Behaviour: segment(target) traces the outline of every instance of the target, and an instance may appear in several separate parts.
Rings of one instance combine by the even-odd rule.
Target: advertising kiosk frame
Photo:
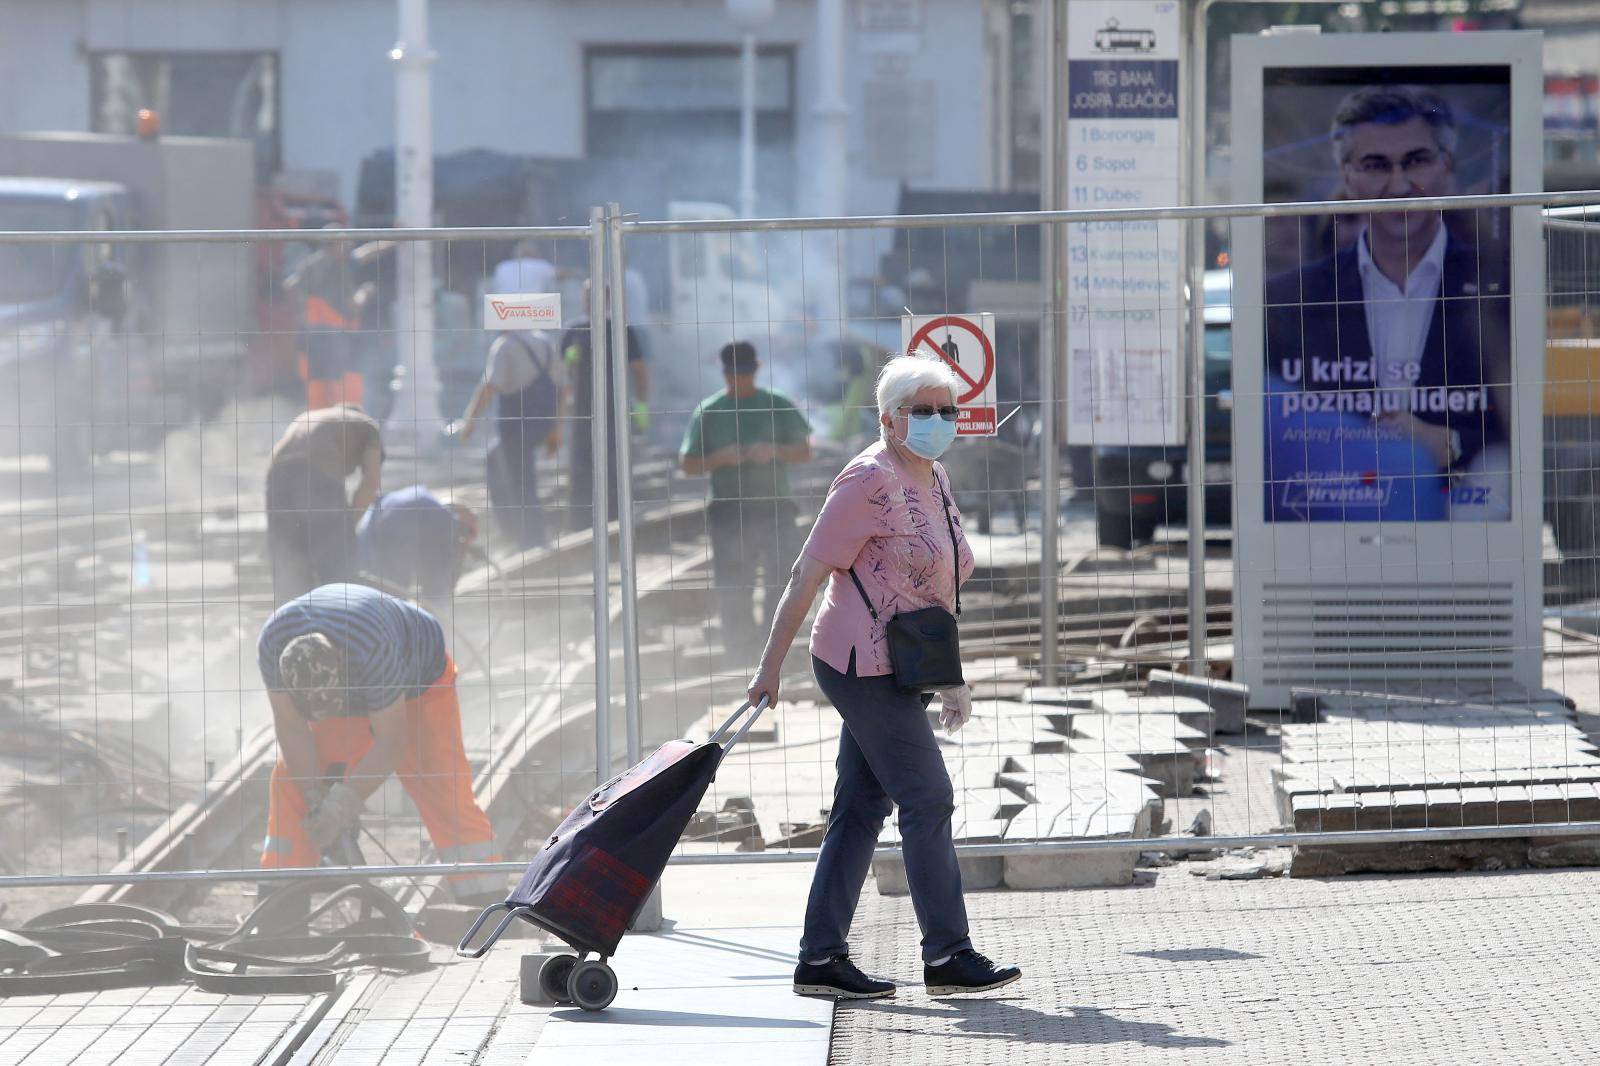
[[[1248,684],[1255,707],[1284,707],[1295,687],[1493,695],[1494,687],[1538,689],[1541,669],[1542,389],[1544,374],[1544,276],[1539,206],[1463,211],[1467,231],[1496,220],[1493,245],[1438,241],[1431,255],[1476,255],[1482,281],[1444,281],[1431,333],[1367,342],[1361,309],[1320,306],[1356,298],[1370,305],[1380,283],[1367,280],[1376,260],[1362,228],[1378,216],[1356,211],[1319,247],[1285,247],[1284,235],[1309,219],[1234,218],[1229,236],[1233,287],[1235,678]],[[1377,199],[1363,179],[1445,165],[1477,168],[1455,193],[1536,193],[1542,189],[1542,37],[1520,32],[1236,36],[1232,48],[1233,201]],[[1462,160],[1421,149],[1390,161],[1380,145],[1361,159],[1349,159],[1351,117],[1384,112],[1346,103],[1369,82],[1418,98],[1430,124],[1441,111],[1454,126],[1440,137]],[[1345,185],[1308,192],[1281,178],[1286,153],[1312,151],[1295,173],[1344,170]],[[1335,104],[1291,138],[1268,115],[1303,114],[1308,100]],[[1498,313],[1501,326],[1472,335],[1440,326],[1471,299],[1472,323]],[[1499,114],[1472,114],[1474,100],[1492,111],[1496,83],[1504,86]],[[1339,278],[1325,289],[1308,280],[1323,264]],[[1269,96],[1284,85],[1295,86],[1295,109]]]

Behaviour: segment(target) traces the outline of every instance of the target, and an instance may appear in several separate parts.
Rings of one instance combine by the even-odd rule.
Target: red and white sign
[[[997,430],[995,335],[995,317],[991,312],[955,315],[914,315],[902,317],[902,344],[905,351],[921,349],[942,357],[963,383],[963,390],[956,397],[961,413],[957,428],[958,436],[994,436]]]
[[[484,329],[493,330],[558,329],[562,326],[560,293],[538,293],[534,294],[485,294],[484,299]]]

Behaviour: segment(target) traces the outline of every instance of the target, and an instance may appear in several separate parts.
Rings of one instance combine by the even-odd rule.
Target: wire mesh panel
[[[1050,306],[1040,282],[1041,217],[630,225],[626,254],[674,264],[657,327],[682,376],[673,387],[658,381],[659,446],[679,453],[667,494],[682,506],[662,533],[659,579],[641,590],[645,745],[710,723],[712,708],[737,702],[762,660],[775,602],[834,480],[863,449],[881,447],[872,380],[899,351],[902,317],[995,314],[1001,433],[957,442],[942,458],[978,565],[963,591],[962,650],[978,713],[968,727],[937,742],[953,784],[953,829],[975,879],[1040,884],[1131,876],[1139,839],[1220,835],[1283,842],[1284,834],[1420,830],[1448,853],[1452,834],[1470,839],[1503,826],[1584,822],[1589,737],[1569,704],[1582,694],[1476,681],[1482,635],[1495,627],[1495,608],[1481,596],[1411,604],[1400,623],[1445,619],[1437,634],[1355,637],[1388,608],[1358,602],[1359,560],[1335,555],[1325,561],[1351,583],[1338,602],[1286,607],[1265,638],[1304,649],[1293,698],[1268,708],[1228,677],[1241,651],[1230,605],[1238,566],[1274,567],[1272,558],[1237,560],[1235,446],[1242,419],[1260,419],[1283,389],[1240,393],[1233,376],[1234,323],[1324,315],[1335,298],[1234,291],[1236,216],[1275,215],[1268,253],[1308,263],[1358,240],[1372,214],[1293,206],[1217,211],[1184,247],[1158,212],[1056,215],[1062,256],[1094,263],[1082,293]],[[809,855],[836,814],[840,723],[804,645],[815,609],[783,662],[781,703],[766,734],[719,777],[684,859],[773,852]],[[1426,521],[1425,509],[1481,514],[1560,468],[1548,460],[1561,436],[1545,418],[1546,451],[1476,448],[1482,462],[1400,472],[1363,465],[1347,446],[1351,483],[1384,480],[1392,507],[1411,500],[1407,519],[1384,514],[1385,531]],[[1084,349],[1081,375],[1069,370],[1053,423],[1068,426],[1071,405],[1119,421],[1063,444],[1062,507],[1052,522],[1059,550],[1057,643],[1067,685],[1041,685],[1042,618],[1039,345],[1047,323],[1059,327],[1062,349]],[[1468,421],[1451,396],[1469,391],[1483,401],[1473,424],[1488,443],[1520,390],[1557,388],[1539,369],[1541,352],[1493,338],[1480,305],[1507,306],[1477,261],[1472,319],[1485,355],[1477,378],[1445,368],[1443,407],[1392,430],[1393,447],[1423,455],[1435,424]],[[1268,438],[1254,506],[1282,491],[1327,496],[1330,484]],[[1563,490],[1543,508],[1562,547],[1550,566],[1551,596],[1570,596],[1584,553],[1554,516],[1585,496]],[[1584,317],[1557,308],[1581,302],[1581,263],[1531,298],[1574,338],[1588,337]],[[1171,443],[1133,443],[1126,423],[1167,410],[1184,428]],[[1188,432],[1202,432],[1204,529],[1190,525]],[[809,426],[809,447],[778,461],[764,445],[781,438],[785,400]],[[1507,226],[1513,201],[1487,200],[1451,217],[1474,232]],[[1199,588],[1209,668],[1197,678],[1189,664],[1191,590]],[[1146,285],[1145,260],[1183,262],[1190,289]],[[761,409],[708,440],[706,420],[747,397]],[[1103,846],[1126,854],[1077,868],[1048,855]],[[1327,520],[1344,529],[1381,519],[1347,498]],[[824,613],[855,592],[839,572],[816,598]],[[753,350],[749,382],[723,370],[742,356],[737,341]],[[1203,569],[1192,576],[1188,541],[1204,535]],[[1463,294],[1453,293],[1442,313],[1465,324]],[[1499,644],[1509,655],[1521,637],[1505,619]],[[1356,368],[1326,391],[1354,396]],[[892,859],[879,870],[885,885],[905,884]],[[1305,344],[1332,336],[1338,324],[1304,330]],[[1580,239],[1550,248],[1570,260],[1584,251]],[[1198,356],[1203,396],[1186,384]],[[1302,847],[1309,871],[1328,854]],[[1415,685],[1419,670],[1449,690]],[[1032,858],[1006,853],[1013,842],[1032,847]],[[1513,762],[1561,765],[1533,773]],[[1315,433],[1301,425],[1301,457]],[[1568,426],[1579,449],[1589,434]]]
[[[877,378],[921,328],[929,357],[949,367],[966,406],[992,381],[995,433],[961,436],[939,461],[970,575],[962,587],[961,646],[975,713],[959,733],[940,729],[941,697],[907,720],[946,766],[950,823],[970,884],[1054,885],[1129,878],[1139,849],[1236,842],[1383,841],[1418,833],[1442,849],[1513,826],[1512,841],[1588,831],[1598,801],[1587,715],[1600,689],[1592,661],[1593,218],[1581,197],[1479,198],[1451,213],[1472,228],[1550,206],[1539,292],[1519,290],[1550,337],[1544,352],[1483,344],[1485,376],[1446,389],[1543,394],[1543,416],[1500,466],[1373,472],[1413,509],[1383,528],[1422,527],[1425,508],[1452,510],[1544,486],[1544,689],[1475,681],[1462,632],[1501,625],[1491,596],[1409,605],[1408,620],[1447,617],[1450,631],[1383,647],[1375,682],[1353,632],[1401,608],[1361,599],[1282,608],[1269,636],[1317,668],[1292,674],[1290,698],[1266,707],[1229,678],[1245,652],[1232,598],[1241,567],[1274,568],[1272,554],[1238,557],[1240,509],[1339,498],[1328,528],[1356,528],[1363,500],[1280,462],[1268,418],[1253,484],[1236,474],[1239,441],[1286,393],[1267,384],[1242,389],[1232,357],[1245,322],[1272,345],[1275,327],[1326,312],[1315,296],[1234,289],[1242,220],[1270,215],[1283,275],[1360,236],[1371,204],[814,221],[630,223],[616,211],[587,230],[441,233],[424,241],[359,231],[184,239],[113,233],[0,239],[6,255],[60,272],[65,312],[7,328],[3,585],[8,883],[122,880],[91,895],[174,900],[178,889],[129,888],[140,876],[250,870],[287,838],[267,816],[285,733],[266,692],[285,647],[263,669],[257,643],[273,610],[334,577],[349,577],[436,620],[450,668],[422,641],[405,656],[403,749],[447,764],[402,766],[363,802],[360,860],[388,869],[451,874],[456,897],[492,891],[596,781],[672,737],[703,737],[745,697],[785,588],[842,471],[904,445],[914,402],[878,407]],[[835,563],[781,662],[781,700],[720,774],[680,848],[681,861],[809,859],[873,756],[841,727],[828,673],[871,677],[871,639],[807,647],[817,611],[855,611],[861,593]],[[141,295],[154,259],[169,285],[233,275],[234,319],[170,329]],[[1185,432],[1204,433],[1197,469],[1185,444],[1141,442],[1120,423],[1063,440],[1073,404],[1103,420],[1175,405]],[[939,492],[886,484],[882,542],[946,534]],[[297,449],[337,402],[358,400],[381,431],[339,421],[340,475],[321,479]],[[484,330],[486,306],[543,291],[563,296],[561,330]],[[401,249],[425,248],[437,283],[427,331],[402,279]],[[1048,254],[1070,259],[1097,264],[1080,296],[1047,297]],[[1041,394],[1047,338],[1087,356],[1056,397]],[[1137,285],[1145,255],[1188,265],[1188,286]],[[1454,684],[1447,694],[1409,684],[1420,661]],[[1188,219],[1194,236],[1180,252],[1161,220]],[[879,857],[882,887],[906,884],[890,851]],[[900,566],[915,589],[917,546],[882,558]],[[1189,511],[1190,477],[1203,479],[1204,528]],[[1418,456],[1429,431],[1411,425],[1395,444]],[[1331,555],[1326,563],[1359,587],[1357,559]],[[1059,448],[1061,483],[1042,483],[1046,453]],[[370,703],[379,682],[350,676],[346,685]],[[629,461],[612,477],[608,455],[625,438]],[[1205,675],[1189,666],[1195,635],[1207,650]],[[360,770],[371,728],[342,760]],[[1294,411],[1303,456],[1313,411]],[[899,844],[906,824],[890,819],[879,844]],[[1046,645],[1061,668],[1057,685],[1045,684]],[[1186,385],[1199,354],[1203,395]],[[1332,330],[1294,330],[1304,345]]]
[[[189,236],[105,231],[89,240],[46,211],[0,239],[11,294],[0,363],[0,544],[0,700],[6,721],[4,876],[36,880],[126,877],[90,895],[175,902],[182,888],[128,884],[140,876],[307,866],[488,861],[509,852],[530,811],[556,812],[595,782],[594,521],[578,483],[593,484],[590,426],[594,416],[583,289],[591,268],[591,230],[459,231],[418,239],[388,232],[307,230]],[[312,632],[330,637],[337,699],[322,707],[282,673],[285,643]],[[307,844],[308,809],[346,776],[364,800],[359,820],[341,834],[354,849]],[[485,308],[496,294],[560,293],[567,313],[546,329],[486,330]],[[401,261],[425,256],[434,281],[426,329]],[[454,897],[504,893],[504,873],[452,875]],[[313,742],[312,774],[291,788],[282,779],[296,753],[285,729]],[[81,887],[26,889],[30,906],[71,899]],[[233,914],[237,885],[202,904]],[[367,762],[388,719],[393,749]]]

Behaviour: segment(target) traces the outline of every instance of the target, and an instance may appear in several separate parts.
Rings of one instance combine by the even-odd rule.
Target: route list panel
[[[1179,357],[1180,223],[1173,221],[1111,221],[1067,226],[1067,431],[1069,443],[1100,445],[1174,445],[1183,443],[1182,365]],[[1086,0],[1068,5],[1067,206],[1074,209],[1169,207],[1180,203],[1178,110],[1180,29],[1178,5],[1170,0]]]

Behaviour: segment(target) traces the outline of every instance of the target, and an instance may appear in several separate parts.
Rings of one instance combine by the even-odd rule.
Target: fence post
[[[608,279],[611,298],[609,313],[610,357],[615,385],[612,395],[618,477],[619,569],[623,650],[623,679],[625,700],[627,763],[631,766],[640,760],[640,713],[639,652],[631,465],[631,416],[627,375],[629,358],[625,296],[625,269],[621,208],[617,202],[607,204]]]
[[[1195,677],[1207,677],[1207,608],[1205,578],[1206,483],[1205,330],[1205,219],[1179,224],[1186,237],[1188,285],[1185,324],[1178,333],[1188,341],[1188,482],[1187,486],[1188,564],[1188,623],[1190,668]],[[1205,164],[1205,21],[1211,0],[1201,0],[1182,9],[1188,85],[1180,84],[1180,149],[1185,206],[1198,205],[1204,198]]]
[[[591,414],[593,537],[594,601],[595,720],[596,784],[605,781],[610,775],[610,644],[608,510],[608,436],[606,432],[606,395],[608,340],[606,325],[605,282],[606,224],[604,209],[598,206],[591,208],[589,244],[590,289],[589,314],[591,369]]]
[[[1057,584],[1059,575],[1058,542],[1060,502],[1057,393],[1057,361],[1064,322],[1057,316],[1059,301],[1059,246],[1068,234],[1047,221],[1041,235],[1044,317],[1041,324],[1039,368],[1040,395],[1041,497],[1040,564],[1041,684],[1052,687],[1058,683],[1059,594]],[[1041,160],[1041,208],[1053,211],[1061,206],[1059,194],[1061,135],[1060,88],[1056,83],[1064,72],[1065,35],[1058,0],[1046,0],[1043,9],[1044,56],[1043,61],[1043,152]]]

